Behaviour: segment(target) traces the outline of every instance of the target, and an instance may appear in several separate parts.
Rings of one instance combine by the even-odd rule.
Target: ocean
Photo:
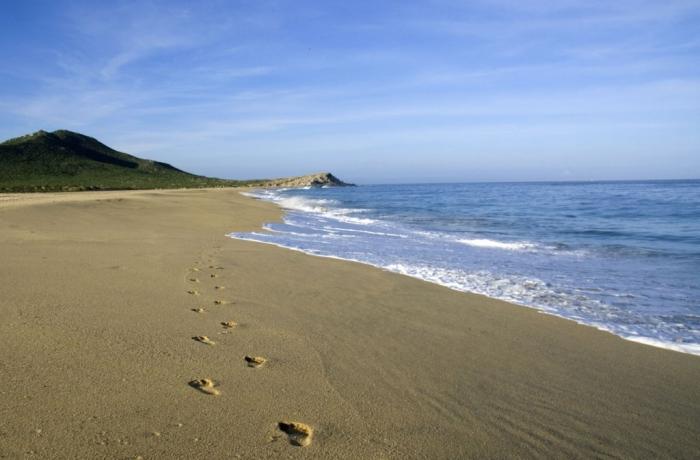
[[[272,244],[316,255],[357,261],[455,289],[501,299],[599,328],[629,340],[700,355],[700,180],[678,181],[421,184],[357,186],[359,187],[258,190],[249,195],[278,204],[287,211],[283,223],[269,223],[259,232],[231,233],[230,237]]]

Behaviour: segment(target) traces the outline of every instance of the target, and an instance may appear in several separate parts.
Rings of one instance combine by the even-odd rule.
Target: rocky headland
[[[267,187],[290,187],[294,188],[309,187],[325,187],[348,186],[353,186],[356,184],[345,183],[329,172],[322,172],[313,174],[288,178],[283,178],[275,179],[264,182],[262,186]]]

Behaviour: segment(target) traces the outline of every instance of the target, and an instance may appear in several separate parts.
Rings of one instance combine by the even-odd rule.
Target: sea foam
[[[458,239],[457,242],[467,245],[475,247],[509,250],[530,250],[536,248],[535,244],[527,242],[506,242],[487,239]]]

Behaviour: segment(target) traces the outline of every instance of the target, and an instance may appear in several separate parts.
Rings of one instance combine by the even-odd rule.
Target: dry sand
[[[271,246],[226,238],[227,231],[257,229],[262,222],[280,218],[280,211],[271,205],[245,198],[234,190],[96,192],[0,197],[0,376],[0,457],[5,458],[389,458],[626,457],[700,458],[700,358],[629,342],[591,328],[484,297],[462,293],[354,263],[313,257]],[[263,365],[251,367],[245,356],[265,358]],[[217,345],[210,347],[191,338],[205,336]]]

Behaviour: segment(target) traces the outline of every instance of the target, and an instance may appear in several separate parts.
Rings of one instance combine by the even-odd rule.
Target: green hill
[[[93,138],[66,130],[60,130],[49,133],[44,131],[8,140],[0,144],[0,192],[74,191],[83,190],[148,189],[161,188],[214,187],[252,185],[260,181],[237,181],[212,178],[194,175],[180,170],[168,164],[139,158],[128,154],[116,151]]]

